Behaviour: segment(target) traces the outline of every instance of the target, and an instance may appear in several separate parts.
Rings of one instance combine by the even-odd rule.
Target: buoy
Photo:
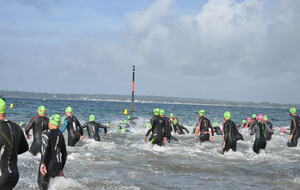
[[[10,109],[13,109],[14,108],[14,104],[10,104]]]
[[[124,115],[128,115],[128,109],[124,109],[123,113]]]

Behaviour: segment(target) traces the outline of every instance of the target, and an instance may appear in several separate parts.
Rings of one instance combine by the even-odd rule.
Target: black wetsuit
[[[220,127],[213,127],[214,133],[218,135],[223,135],[223,133]]]
[[[210,120],[203,116],[201,117],[199,117],[197,126],[196,127],[194,130],[195,132],[197,129],[197,127],[200,127],[200,134],[199,136],[200,142],[209,141],[210,136],[209,131],[209,127],[211,130],[212,136],[214,136],[214,131],[211,124]]]
[[[253,151],[258,154],[260,149],[265,149],[266,145],[265,131],[268,131],[268,133],[273,133],[271,129],[266,125],[266,123],[259,121],[261,122],[257,122],[257,124],[253,126],[251,131],[250,134],[250,135],[254,135],[255,133],[255,141],[253,147]]]
[[[237,145],[237,136],[239,133],[237,129],[236,125],[233,121],[229,119],[223,125],[224,133],[224,137],[225,147],[223,148],[223,152],[228,151],[230,149],[232,149],[232,151],[236,151]]]
[[[48,129],[42,133],[42,141],[41,156],[41,160],[38,171],[38,185],[41,190],[47,190],[48,188],[50,177],[55,177],[59,175],[60,171],[62,171],[64,168],[66,162],[67,156],[66,146],[65,144],[64,137],[59,129]],[[47,170],[47,174],[44,176],[41,174],[40,169],[41,164],[45,164]]]
[[[251,122],[249,129],[251,132],[253,128],[253,127],[259,122],[255,119]]]
[[[1,158],[0,165],[0,190],[10,190],[15,187],[19,179],[19,174],[17,164],[18,159],[17,156],[27,151],[28,151],[28,144],[21,128],[15,123],[8,120],[0,120],[0,160]]]
[[[290,126],[290,135],[292,135],[292,139],[286,144],[290,147],[296,147],[297,145],[298,138],[300,137],[300,118],[297,114],[296,116],[292,116]]]
[[[173,137],[171,132],[172,132],[171,120],[170,122],[169,118],[165,117],[162,117],[162,118],[165,122],[165,127],[166,131],[165,132],[168,142],[170,142],[172,140],[178,140],[174,137]]]
[[[87,128],[87,130],[89,138],[94,139],[96,141],[100,141],[99,130],[99,128],[103,128],[106,135],[107,133],[107,127],[101,124],[94,121],[90,121],[86,123],[81,127],[83,128]]]
[[[151,127],[147,132],[145,136],[148,137],[150,133],[152,133],[150,139],[149,137],[149,141],[153,144],[156,144],[160,146],[164,145],[163,144],[163,138],[166,137],[167,137],[167,125],[166,120],[159,116],[155,116],[150,120]]]
[[[267,141],[271,140],[273,132],[271,133],[267,130],[265,130],[265,134],[264,135]],[[273,128],[273,126],[271,122],[269,121],[268,121],[264,123],[266,123],[266,124],[269,128],[271,131]]]
[[[188,129],[184,127],[184,126],[177,123],[178,124],[173,124],[174,130],[174,132],[180,135],[185,134],[184,130],[188,133],[189,133]]]
[[[72,115],[73,116],[68,116],[66,119],[65,117],[64,126],[61,131],[64,132],[66,128],[68,132],[68,146],[70,146],[74,147],[76,143],[80,140],[80,138],[83,134],[83,132],[82,127],[80,123],[76,117]]]
[[[42,132],[48,129],[48,124],[49,120],[48,117],[44,116],[37,116],[33,118],[32,118],[28,125],[26,126],[25,130],[25,134],[28,135],[29,135],[30,130],[33,129],[33,141],[29,151],[34,155],[38,155],[36,154],[39,153],[41,148],[42,142],[41,138]]]

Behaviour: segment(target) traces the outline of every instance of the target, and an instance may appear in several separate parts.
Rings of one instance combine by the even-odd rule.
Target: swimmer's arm
[[[150,135],[152,127],[147,131],[147,132],[145,136],[146,137],[148,137]]]
[[[257,126],[256,126],[252,127],[252,128],[250,132],[250,134],[251,136],[255,134],[256,132]]]
[[[150,127],[145,136],[143,137],[146,138],[150,135],[150,134],[152,130],[153,123],[154,123],[152,119],[150,121]]]
[[[62,164],[62,168],[64,168],[66,161],[67,157],[67,153],[65,141],[62,135],[61,134],[62,138],[61,137],[62,141],[62,145],[61,149],[62,153],[62,162],[63,160]]]
[[[25,132],[26,136],[27,136],[31,135],[29,133],[33,126],[34,120],[34,118],[32,118],[28,125],[25,127]]]
[[[63,133],[67,128],[68,124],[68,120],[64,120],[64,124],[62,128],[58,129]]]
[[[82,127],[83,129],[87,127],[87,123],[86,123],[82,125]]]
[[[104,130],[105,136],[107,133],[107,126],[104,125],[100,123],[98,123],[99,128],[103,128]]]
[[[43,132],[42,135],[42,140],[41,155],[41,164],[45,164],[45,160],[48,152],[49,146],[49,135],[47,131],[45,132]]]
[[[228,138],[228,132],[229,134],[227,123],[225,126],[225,123],[223,128],[224,132],[224,143]]]
[[[272,134],[273,134],[273,132],[267,124],[266,127],[265,127],[267,131],[268,132]]]
[[[272,130],[274,127],[272,123],[270,121],[269,123],[269,128]]]
[[[214,135],[214,130],[210,121],[208,119],[208,123],[210,130],[211,128],[211,133],[213,137]]]
[[[77,118],[76,119],[76,123],[79,128],[79,132],[80,136],[83,136],[83,129],[81,124]]]
[[[182,129],[186,131],[188,134],[189,132],[187,128],[186,128],[182,125],[181,124]]]
[[[21,138],[20,145],[19,149],[18,154],[21,154],[27,151],[28,151],[29,147],[26,139],[24,135],[22,130],[20,128],[20,134]]]

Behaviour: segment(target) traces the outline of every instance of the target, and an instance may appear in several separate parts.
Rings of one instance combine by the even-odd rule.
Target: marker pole
[[[133,70],[132,81],[132,99],[131,110],[132,114],[135,110],[134,102],[134,98],[135,84],[134,86],[135,78],[135,66],[133,66]]]

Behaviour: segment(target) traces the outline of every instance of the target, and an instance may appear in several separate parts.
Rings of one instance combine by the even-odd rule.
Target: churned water
[[[268,190],[293,189],[300,189],[300,147],[290,148],[286,146],[288,134],[282,134],[279,128],[276,129],[271,141],[268,142],[266,150],[257,155],[252,150],[254,139],[245,128],[240,131],[244,136],[245,141],[238,141],[238,152],[229,152],[224,155],[220,154],[222,137],[218,135],[215,142],[202,143],[194,142],[193,135],[175,136],[180,140],[162,147],[154,146],[143,142],[143,137],[147,130],[144,124],[151,116],[151,110],[156,107],[161,107],[169,113],[173,113],[180,118],[180,122],[191,131],[197,120],[197,110],[205,109],[209,120],[221,122],[224,111],[231,111],[234,120],[237,124],[244,118],[253,113],[260,113],[267,114],[271,117],[271,121],[275,126],[280,127],[289,125],[289,118],[288,111],[280,108],[259,108],[210,106],[163,104],[136,104],[135,116],[139,117],[138,124],[130,133],[123,133],[112,130],[108,131],[109,135],[105,137],[101,136],[101,143],[90,140],[78,143],[75,148],[67,147],[68,155],[65,171],[66,178],[59,177],[51,180],[50,190],[69,189],[75,190],[88,189],[125,189],[214,189],[226,189],[230,190],[237,189],[264,189]],[[75,114],[82,123],[86,121],[90,114],[95,114],[97,121],[104,123],[111,121],[115,123],[126,118],[122,114],[122,110],[129,107],[130,103],[85,101],[48,100],[44,102],[40,100],[22,99],[8,99],[8,103],[14,103],[15,107],[7,112],[9,119],[18,122],[27,122],[33,117],[38,106],[44,104],[47,108],[48,115],[56,113],[63,114],[65,107],[72,106]],[[21,190],[26,189],[38,189],[36,181],[40,156],[34,157],[28,152],[19,156],[20,181],[15,189]],[[28,141],[31,145],[32,138]],[[64,133],[65,139],[68,133]]]

